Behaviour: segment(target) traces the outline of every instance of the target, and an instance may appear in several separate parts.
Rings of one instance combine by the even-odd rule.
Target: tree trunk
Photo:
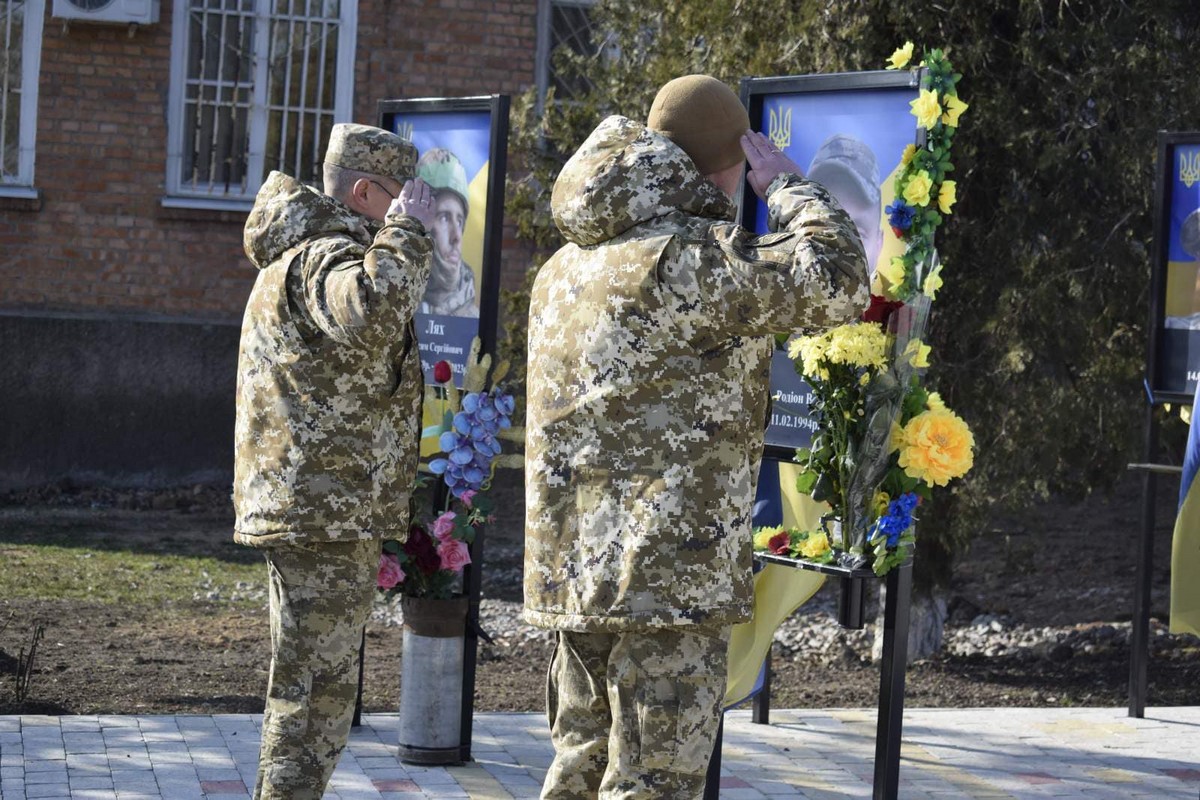
[[[907,663],[932,656],[942,648],[944,627],[948,614],[947,601],[942,593],[936,590],[929,594],[922,592],[914,592],[911,599],[911,612],[908,638]],[[882,656],[884,621],[884,604],[886,597],[886,587],[880,584],[879,607],[874,641],[872,648],[872,659],[878,663]]]

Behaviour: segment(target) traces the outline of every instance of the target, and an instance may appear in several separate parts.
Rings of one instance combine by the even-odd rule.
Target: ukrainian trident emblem
[[[1200,151],[1194,151],[1190,153],[1180,153],[1179,158],[1179,178],[1189,190],[1200,178]]]
[[[769,109],[769,124],[768,137],[775,146],[781,150],[783,150],[791,145],[792,109]]]

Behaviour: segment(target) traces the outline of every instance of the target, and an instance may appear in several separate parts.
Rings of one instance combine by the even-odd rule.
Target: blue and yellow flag
[[[764,675],[763,666],[777,627],[801,605],[809,600],[824,583],[823,574],[777,565],[769,564],[755,574],[753,616],[752,621],[733,626],[728,653],[728,675],[725,702],[726,708],[742,702],[761,690]],[[795,490],[798,465],[764,459],[761,470],[758,497],[763,506],[756,509],[754,526],[782,525],[807,530],[815,529],[828,506],[815,502]]]
[[[1170,633],[1189,633],[1200,636],[1200,474],[1200,421],[1197,417],[1200,400],[1200,383],[1198,383],[1192,409],[1192,415],[1183,468],[1179,507],[1173,538],[1171,573]]]

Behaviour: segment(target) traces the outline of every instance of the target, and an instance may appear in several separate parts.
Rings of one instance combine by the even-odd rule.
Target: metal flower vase
[[[399,722],[399,759],[405,763],[428,765],[461,764],[462,677],[468,598],[435,599],[404,596],[402,600],[403,628]]]

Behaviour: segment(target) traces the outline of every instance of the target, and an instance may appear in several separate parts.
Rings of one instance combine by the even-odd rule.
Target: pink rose
[[[434,522],[431,529],[434,536],[440,542],[444,542],[451,535],[454,528],[454,520],[457,515],[453,512],[447,511],[437,518]]]
[[[378,587],[385,590],[389,590],[404,581],[406,576],[397,557],[391,554],[383,553],[380,558],[377,582]]]
[[[441,542],[438,547],[438,553],[441,560],[441,568],[456,572],[460,572],[466,564],[471,563],[469,549],[466,543],[460,540],[448,537]]]
[[[478,493],[474,490],[467,490],[462,493],[459,499],[466,507],[471,507],[472,503],[472,498]]]

